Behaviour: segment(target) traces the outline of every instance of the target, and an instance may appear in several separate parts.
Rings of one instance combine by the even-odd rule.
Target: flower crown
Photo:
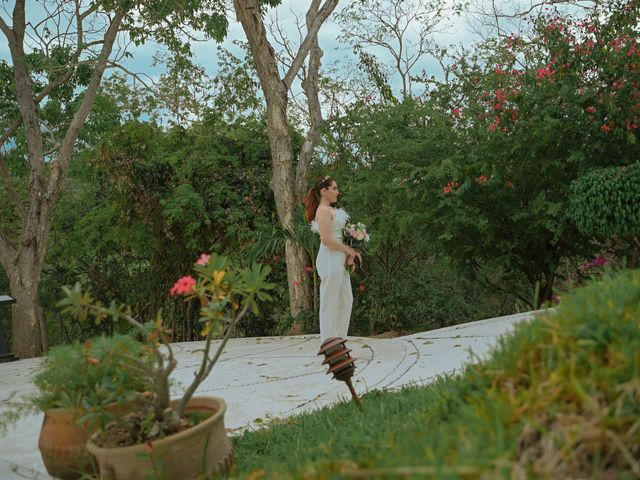
[[[324,185],[331,177],[328,175],[318,181],[315,188],[318,189],[324,188]]]

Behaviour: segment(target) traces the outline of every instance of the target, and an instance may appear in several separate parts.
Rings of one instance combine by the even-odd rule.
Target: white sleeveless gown
[[[331,337],[339,337],[346,338],[348,331],[353,301],[350,277],[345,267],[346,259],[346,252],[330,249],[321,243],[319,249],[316,260],[316,269],[321,280],[320,287],[320,308],[319,317],[321,342]],[[342,243],[343,239],[342,231],[349,217],[346,211],[338,208],[331,222],[331,234],[333,239]],[[319,233],[318,225],[314,220],[311,225],[312,230]]]

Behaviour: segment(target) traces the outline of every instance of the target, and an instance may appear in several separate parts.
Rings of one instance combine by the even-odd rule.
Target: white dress
[[[353,301],[350,278],[349,274],[345,267],[346,259],[346,252],[330,249],[321,242],[316,260],[316,269],[321,280],[320,287],[320,310],[319,314],[321,343],[328,338],[333,337],[346,338],[349,325]],[[331,234],[333,239],[342,243],[343,239],[342,231],[349,217],[348,213],[342,209],[337,209],[331,223]],[[312,230],[319,233],[318,223],[314,221],[310,224]]]

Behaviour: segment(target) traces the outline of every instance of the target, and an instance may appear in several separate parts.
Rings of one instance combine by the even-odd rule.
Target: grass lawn
[[[578,290],[564,300],[557,310],[518,327],[514,335],[501,342],[489,360],[481,365],[471,366],[460,376],[442,379],[428,386],[407,388],[399,392],[373,392],[363,397],[364,411],[347,402],[294,418],[258,431],[246,433],[235,439],[237,465],[233,478],[510,478],[590,478],[623,479],[640,478],[640,270],[617,273]]]

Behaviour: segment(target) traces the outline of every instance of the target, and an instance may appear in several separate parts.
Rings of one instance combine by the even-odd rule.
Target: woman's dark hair
[[[310,223],[315,217],[315,215],[321,199],[320,191],[324,188],[328,188],[334,181],[333,177],[325,176],[317,181],[308,191],[304,198],[305,212],[305,219]]]

